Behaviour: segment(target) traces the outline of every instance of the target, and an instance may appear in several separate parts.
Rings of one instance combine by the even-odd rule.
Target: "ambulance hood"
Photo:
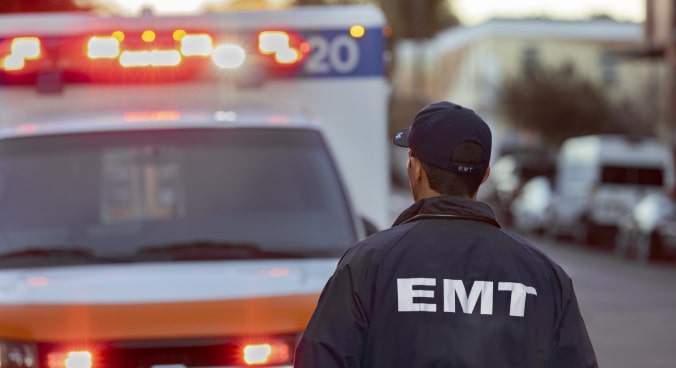
[[[133,264],[118,265],[15,269],[0,271],[0,333],[0,337],[34,341],[55,341],[156,338],[177,338],[287,333],[302,331],[310,316],[320,292],[336,266],[337,259],[308,260],[236,261]]]

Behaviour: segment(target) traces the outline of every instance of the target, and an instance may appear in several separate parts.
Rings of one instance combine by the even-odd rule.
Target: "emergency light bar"
[[[140,39],[149,46],[140,48],[126,49],[123,42],[127,36],[121,31],[115,31],[109,36],[91,36],[87,43],[87,58],[92,59],[118,59],[121,67],[144,67],[175,66],[179,65],[184,57],[200,56],[205,57],[212,55],[213,45],[212,37],[207,33],[189,34],[182,30],[176,30],[172,32],[172,41],[168,45],[165,41],[160,45],[154,44],[157,39],[157,33],[152,30],[146,30],[141,34]]]
[[[213,76],[213,71],[246,68],[249,73],[272,75],[292,71],[306,59],[312,48],[308,42],[295,32],[280,30],[264,30],[259,32],[243,34],[215,35],[208,32],[183,29],[164,30],[150,29],[130,31],[119,29],[108,32],[98,32],[88,35],[61,37],[56,41],[31,35],[0,39],[0,81],[23,83],[33,82],[38,74],[49,72],[59,72],[66,76],[65,82],[76,81],[119,83],[139,81],[146,82],[161,82]]]

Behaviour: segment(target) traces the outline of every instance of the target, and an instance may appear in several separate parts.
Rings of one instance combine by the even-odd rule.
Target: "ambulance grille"
[[[86,342],[87,349],[92,352],[92,368],[149,368],[166,366],[205,367],[227,367],[240,366],[242,362],[242,348],[247,340],[251,342],[251,338],[237,338],[215,339],[204,339],[145,340],[133,341],[103,342]],[[37,344],[42,367],[49,367],[50,353],[77,350],[76,346],[83,346],[83,343],[75,344],[44,344]],[[293,343],[292,337],[276,336],[275,339],[287,339]]]

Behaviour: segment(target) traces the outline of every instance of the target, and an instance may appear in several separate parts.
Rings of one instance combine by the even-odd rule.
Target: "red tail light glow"
[[[128,112],[124,114],[124,121],[127,122],[156,121],[175,121],[180,120],[181,116],[180,112],[175,110],[160,110],[156,111],[150,111]]]
[[[288,344],[280,342],[270,342],[272,343],[252,344],[248,344],[244,346],[242,350],[244,362],[250,366],[259,365],[280,364],[289,363],[291,356],[291,350]]]
[[[35,123],[24,123],[26,124],[21,124],[14,127],[14,130],[19,134],[33,134],[37,132],[39,128],[38,127]]]
[[[49,353],[48,358],[47,368],[92,368],[92,353],[88,351],[71,351],[64,353]]]

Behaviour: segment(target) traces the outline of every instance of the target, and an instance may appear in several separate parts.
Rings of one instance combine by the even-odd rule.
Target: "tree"
[[[300,6],[313,5],[328,5],[332,3],[339,3],[335,1],[325,0],[295,0],[295,4]]]
[[[392,30],[391,42],[395,44],[397,40],[408,38],[419,39],[430,38],[440,31],[459,24],[459,19],[454,15],[449,0],[294,0],[295,5],[315,5],[348,4],[370,3],[378,5],[383,11]]]
[[[84,1],[78,0],[32,0],[28,1],[24,0],[0,0],[0,13],[13,13],[36,12],[72,11],[91,10],[91,6],[87,5]]]
[[[454,26],[459,24],[459,20],[453,13],[448,1],[444,0],[376,0],[383,10],[392,29],[392,37],[395,41],[401,39],[423,39],[430,38],[440,31]]]
[[[620,105],[613,104],[599,86],[577,75],[569,64],[559,69],[546,69],[538,68],[531,73],[504,80],[500,90],[500,102],[499,109],[509,124],[515,128],[538,133],[554,147],[558,147],[562,141],[569,137],[590,134],[616,133],[621,134],[650,134],[651,126],[636,108],[626,102]]]

